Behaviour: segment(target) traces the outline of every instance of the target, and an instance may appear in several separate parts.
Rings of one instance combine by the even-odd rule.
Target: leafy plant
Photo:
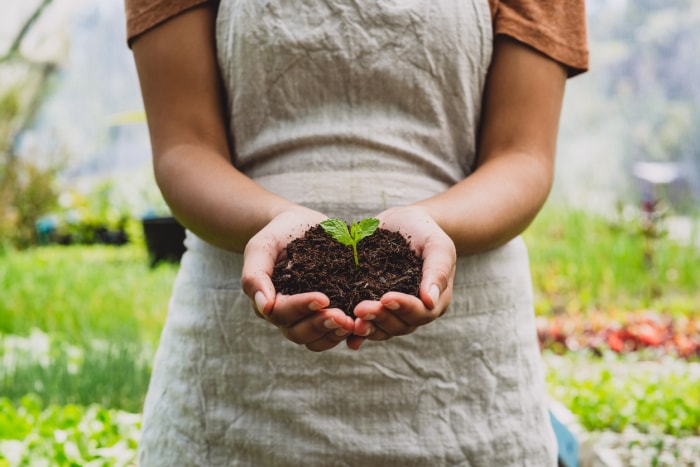
[[[135,465],[141,420],[141,415],[102,407],[96,404],[87,406],[71,405],[51,405],[45,408],[42,400],[34,395],[28,395],[16,404],[4,397],[0,398],[0,466],[25,466],[29,465],[74,466],[80,465],[101,466],[105,465],[122,466]]]
[[[357,250],[357,245],[359,241],[373,234],[379,226],[379,219],[373,218],[367,218],[358,222],[354,222],[349,228],[345,221],[338,219],[328,219],[321,222],[320,224],[324,231],[341,244],[348,246],[352,246],[353,250],[355,264],[359,267],[359,260]]]
[[[679,437],[700,435],[700,393],[697,389],[700,379],[700,375],[694,365],[670,357],[652,361],[639,361],[632,357],[619,358],[609,353],[604,361],[596,362],[584,355],[568,354],[564,357],[556,357],[547,352],[543,354],[548,366],[547,379],[548,392],[557,400],[567,406],[586,430],[623,432],[630,429],[643,433],[667,434]]]
[[[58,171],[58,167],[42,168],[32,164],[14,159],[4,166],[0,165],[0,242],[16,248],[26,248],[37,243],[37,234],[35,228],[35,224],[40,217],[50,212],[57,204],[56,176]]]

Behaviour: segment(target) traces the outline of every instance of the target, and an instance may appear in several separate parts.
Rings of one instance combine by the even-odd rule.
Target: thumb
[[[275,260],[274,253],[268,249],[262,248],[256,248],[249,244],[244,253],[244,258],[241,279],[242,288],[246,295],[252,299],[257,310],[263,314],[268,314],[273,306],[276,292],[271,278]]]
[[[443,292],[447,289],[455,271],[456,255],[454,244],[450,241],[426,245],[423,251],[423,260],[424,258],[422,277],[420,288],[420,297],[427,308],[432,309],[436,307]]]

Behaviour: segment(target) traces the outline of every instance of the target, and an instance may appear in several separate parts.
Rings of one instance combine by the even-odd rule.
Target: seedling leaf
[[[364,238],[371,236],[375,232],[378,227],[380,222],[379,219],[373,218],[367,218],[352,224],[350,233],[356,244],[357,243]]]
[[[354,259],[356,266],[360,264],[357,251],[357,243],[361,240],[373,234],[379,226],[379,219],[373,218],[367,218],[358,222],[354,222],[348,230],[348,225],[345,221],[338,219],[328,219],[321,222],[320,224],[324,231],[341,244],[352,247],[353,251]]]
[[[350,247],[354,242],[346,222],[339,219],[328,219],[321,222],[320,224],[324,231],[337,241],[342,244]]]

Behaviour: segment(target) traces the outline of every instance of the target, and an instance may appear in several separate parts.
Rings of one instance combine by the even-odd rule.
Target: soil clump
[[[418,296],[423,264],[423,260],[411,249],[409,241],[399,233],[379,228],[371,235],[361,240],[358,245],[359,266],[355,264],[352,248],[338,242],[326,233],[319,224],[308,229],[303,236],[293,240],[287,245],[286,255],[278,260],[274,268],[272,279],[277,292],[288,295],[318,291],[328,296],[330,300],[329,308],[339,308],[352,317],[355,306],[363,300],[377,300],[390,290]]]

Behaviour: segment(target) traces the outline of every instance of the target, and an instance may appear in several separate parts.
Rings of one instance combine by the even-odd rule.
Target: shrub
[[[11,246],[17,248],[26,248],[37,243],[37,235],[35,226],[40,217],[48,213],[57,206],[57,192],[55,180],[58,169],[54,167],[44,169],[32,164],[15,159],[11,159],[4,167],[0,167],[0,237]]]

